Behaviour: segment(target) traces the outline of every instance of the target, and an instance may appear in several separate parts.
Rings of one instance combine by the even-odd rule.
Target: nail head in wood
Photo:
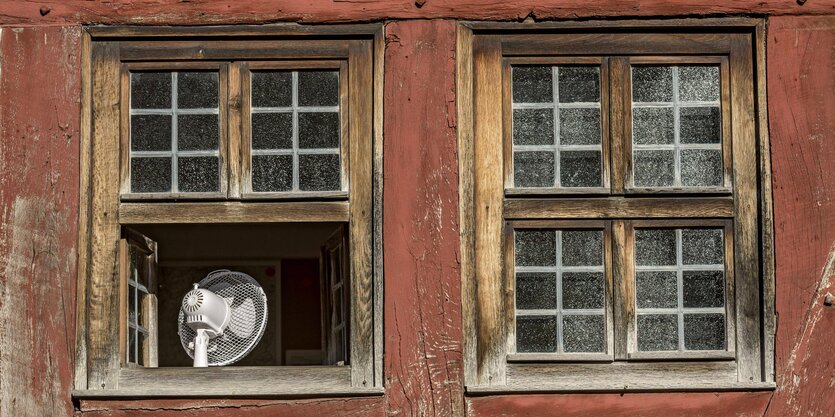
[[[39,12],[41,16],[44,16],[51,12],[51,8],[45,5],[40,7]]]
[[[825,297],[823,302],[825,306],[830,307],[832,307],[835,302],[835,296],[834,296],[831,294],[827,294]]]

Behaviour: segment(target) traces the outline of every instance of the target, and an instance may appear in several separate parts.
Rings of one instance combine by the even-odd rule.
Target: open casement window
[[[216,32],[201,28],[90,28],[89,108],[87,194],[82,198],[91,229],[82,233],[80,246],[90,248],[80,259],[80,332],[77,396],[185,396],[363,394],[380,392],[379,321],[376,317],[373,252],[374,116],[374,43],[380,26],[309,29],[291,25],[264,29],[249,35],[245,27]],[[219,268],[247,273],[260,284],[266,295],[268,316],[265,333],[251,353],[227,367],[195,369],[178,336],[177,319],[182,299],[191,286]]]
[[[772,383],[763,323],[772,319],[760,300],[767,296],[768,277],[763,278],[761,258],[771,258],[761,248],[760,210],[770,202],[760,191],[759,142],[756,129],[752,32],[643,33],[631,27],[617,33],[572,33],[528,31],[537,25],[525,25],[526,31],[501,33],[489,24],[474,24],[462,30],[460,46],[473,49],[460,64],[464,93],[473,92],[458,109],[472,117],[472,132],[462,136],[462,209],[464,257],[464,283],[467,344],[467,387],[470,392],[769,388]]]

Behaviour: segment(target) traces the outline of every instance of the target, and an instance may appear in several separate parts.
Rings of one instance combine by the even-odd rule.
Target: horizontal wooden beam
[[[181,38],[186,37],[241,37],[256,36],[263,37],[286,36],[356,36],[360,35],[371,36],[382,28],[382,24],[352,24],[330,25],[304,25],[291,23],[264,25],[202,26],[89,26],[84,29],[94,38],[149,37],[153,38],[174,37]]]
[[[335,202],[199,202],[177,203],[120,203],[119,208],[119,223],[124,224],[167,224],[190,223],[244,223],[271,222],[275,223],[288,222],[347,222],[349,218],[349,203],[344,201]]]
[[[596,199],[592,198],[580,199],[576,198],[560,199],[506,199],[504,203],[504,217],[509,220],[518,219],[561,219],[584,218],[663,218],[676,217],[699,218],[728,218],[733,217],[733,201],[731,197],[687,198],[637,198],[611,197]]]
[[[530,23],[514,22],[464,21],[462,25],[475,31],[516,31],[547,30],[608,29],[652,28],[656,29],[667,28],[674,28],[681,30],[703,31],[707,27],[738,28],[753,28],[763,23],[764,19],[743,17],[730,17],[728,18],[690,18],[656,19],[626,19],[622,20],[602,19],[578,21],[574,20],[535,22]]]

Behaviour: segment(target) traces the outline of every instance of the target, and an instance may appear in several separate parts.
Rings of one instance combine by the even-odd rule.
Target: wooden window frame
[[[732,17],[728,19],[695,19],[528,23],[463,22],[459,25],[457,63],[462,272],[462,299],[465,351],[465,386],[470,394],[519,392],[752,390],[774,388],[774,298],[773,231],[767,127],[765,116],[764,20]],[[735,297],[726,304],[729,325],[728,352],[695,352],[669,357],[631,352],[626,336],[615,340],[613,362],[560,362],[548,357],[526,363],[510,354],[508,318],[512,317],[513,289],[508,253],[508,225],[521,221],[554,222],[563,220],[576,221],[602,220],[611,222],[615,329],[627,329],[631,318],[625,297],[630,292],[628,235],[635,225],[720,223],[733,230],[731,251],[726,251],[726,266],[733,265],[733,274],[726,274]],[[509,114],[503,109],[509,101],[507,62],[557,62],[568,57],[607,57],[613,98],[609,104],[610,133],[602,141],[611,154],[611,195],[602,195],[586,190],[581,196],[549,192],[513,193],[506,190],[508,168],[504,154],[493,149],[508,150]],[[721,107],[723,123],[723,186],[707,189],[629,189],[624,155],[631,140],[631,88],[623,76],[632,58],[635,63],[719,63],[725,102]],[[671,60],[657,56],[675,55]]]
[[[310,27],[293,24],[263,26],[207,27],[84,27],[82,47],[83,69],[81,220],[77,308],[75,397],[220,397],[251,396],[306,397],[322,395],[377,395],[382,393],[382,248],[380,223],[382,167],[382,26],[377,24]],[[117,252],[123,226],[134,224],[233,223],[258,223],[263,222],[341,222],[348,225],[350,293],[350,366],[289,366],[193,368],[147,368],[122,366],[123,334]],[[338,196],[307,193],[290,197],[270,195],[268,202],[247,194],[241,180],[242,102],[242,68],[262,66],[266,60],[299,62],[301,67],[334,62],[344,62],[342,81],[352,90],[341,98],[346,121],[342,126],[343,174],[343,189]],[[126,94],[124,85],[128,68],[199,68],[221,61],[221,95],[228,95],[228,120],[221,121],[224,139],[219,152],[228,173],[223,195],[154,195],[162,200],[120,198],[126,184],[125,155]]]

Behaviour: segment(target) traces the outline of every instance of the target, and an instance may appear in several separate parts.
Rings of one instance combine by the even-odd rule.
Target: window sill
[[[594,383],[584,382],[571,385],[561,385],[555,384],[551,385],[509,386],[497,385],[493,386],[467,385],[466,390],[467,394],[474,395],[539,393],[601,393],[614,392],[618,393],[627,392],[694,392],[739,391],[764,391],[776,389],[776,384],[772,382],[728,383],[700,382],[700,383],[668,381],[663,380],[650,383],[637,383],[629,385],[624,385],[616,383]]]
[[[343,367],[329,366],[295,366],[291,367],[226,367],[192,368],[175,367],[163,368],[121,368],[118,389],[96,389],[74,390],[72,394],[74,398],[141,398],[164,397],[176,398],[241,397],[283,397],[356,396],[383,395],[384,391],[383,387],[351,387],[351,369],[348,365]]]

